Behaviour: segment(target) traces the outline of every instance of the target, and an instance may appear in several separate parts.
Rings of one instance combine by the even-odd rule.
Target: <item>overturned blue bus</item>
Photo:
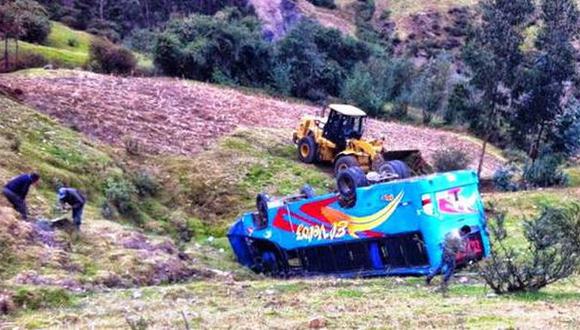
[[[300,194],[272,200],[263,194],[257,196],[257,211],[246,213],[234,223],[228,234],[229,241],[239,262],[257,272],[262,272],[276,276],[332,274],[345,277],[403,275],[426,275],[431,268],[438,266],[442,259],[441,243],[448,232],[468,225],[472,232],[465,238],[466,252],[457,256],[457,265],[463,265],[470,261],[477,261],[489,255],[490,247],[482,201],[478,189],[478,177],[473,171],[460,171],[394,181],[369,183],[363,175],[349,169],[350,175],[339,176],[337,180],[338,192],[315,196],[309,188]]]

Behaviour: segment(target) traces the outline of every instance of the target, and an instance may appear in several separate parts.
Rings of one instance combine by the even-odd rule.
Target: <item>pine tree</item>
[[[484,139],[478,170],[479,175],[483,166],[483,162],[487,145],[494,134],[498,131],[501,119],[510,101],[510,88],[514,82],[523,57],[520,48],[523,41],[522,31],[534,8],[532,0],[481,0],[480,5],[482,13],[482,24],[475,32],[464,52],[464,60],[472,70],[471,84],[481,92],[481,118],[485,121],[483,125]]]
[[[513,124],[515,136],[521,147],[528,146],[532,159],[536,158],[543,142],[556,123],[556,118],[563,112],[562,99],[565,93],[565,84],[573,79],[575,74],[575,50],[572,44],[573,39],[578,32],[578,20],[579,14],[574,0],[541,0],[541,18],[543,23],[536,42],[536,51],[532,57],[531,66],[526,72],[525,92],[518,105],[518,111]]]

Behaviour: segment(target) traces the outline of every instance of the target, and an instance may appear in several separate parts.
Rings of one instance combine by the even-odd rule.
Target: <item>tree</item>
[[[3,35],[5,46],[4,54],[5,70],[8,71],[10,67],[9,59],[8,42],[10,38],[15,39],[16,48],[15,57],[18,62],[19,48],[18,39],[24,37],[31,41],[43,41],[48,34],[50,27],[47,15],[44,9],[38,2],[29,0],[2,0],[0,3],[0,31]]]
[[[520,48],[523,41],[522,31],[534,8],[532,0],[483,0],[479,3],[482,14],[482,23],[477,29],[463,52],[463,58],[471,70],[470,83],[481,92],[481,117],[484,121],[484,139],[478,169],[478,175],[480,175],[482,168],[487,145],[492,137],[499,129],[501,117],[506,115],[501,113],[506,110],[510,100],[510,88],[513,84],[522,60]]]
[[[574,0],[542,0],[541,5],[541,18],[543,23],[536,42],[537,52],[533,54],[531,66],[525,71],[525,91],[518,105],[518,111],[515,117],[513,134],[522,148],[527,146],[531,157],[535,160],[541,147],[542,141],[546,140],[557,123],[556,118],[563,113],[562,100],[565,93],[565,83],[572,80],[575,76],[576,64],[576,52],[572,44],[573,39],[578,33],[578,11]]]
[[[337,96],[340,92],[345,79],[357,63],[367,60],[371,54],[367,45],[348,36],[343,36],[338,30],[325,28],[312,20],[304,19],[290,31],[288,35],[276,44],[276,62],[291,67],[291,77],[294,84],[292,91],[293,95],[317,101],[323,100],[329,95]]]
[[[2,34],[4,41],[4,62],[5,70],[8,71],[9,69],[9,48],[8,50],[9,42],[9,38],[11,37],[14,25],[15,19],[12,9],[11,3],[5,1],[0,4],[0,31]]]
[[[366,67],[361,63],[354,69],[352,73],[345,82],[343,89],[340,96],[347,102],[361,107],[371,115],[376,116],[380,116],[385,102],[384,96],[381,95],[383,91],[376,85],[372,75]]]
[[[433,115],[442,109],[447,97],[448,84],[450,72],[451,63],[448,55],[442,54],[437,57],[429,61],[418,76],[414,85],[411,99],[413,103],[422,109],[423,117],[423,123],[428,124],[431,122]]]
[[[222,11],[214,16],[193,15],[185,19],[177,19],[170,22],[167,28],[157,39],[154,54],[155,62],[166,74],[186,77],[204,81],[222,82],[227,81],[253,87],[262,87],[269,80],[272,55],[271,46],[262,40],[260,23],[253,17],[244,17],[235,9]]]

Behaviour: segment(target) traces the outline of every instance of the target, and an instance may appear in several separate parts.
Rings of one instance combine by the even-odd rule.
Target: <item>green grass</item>
[[[88,59],[88,52],[92,37],[91,35],[85,32],[73,30],[58,22],[52,22],[51,31],[44,45],[33,44],[21,41],[19,43],[19,52],[24,55],[31,54],[39,55],[45,58],[49,62],[64,67],[71,68],[75,68],[84,66]],[[15,43],[11,41],[9,49],[13,57],[15,53]],[[2,43],[0,50],[4,52],[4,44]]]
[[[70,28],[59,22],[52,22],[51,31],[43,45],[29,43],[22,41],[19,42],[19,54],[25,55],[37,55],[41,56],[50,63],[60,67],[73,69],[84,67],[89,59],[89,52],[91,41],[95,36],[83,31],[78,31]],[[145,72],[151,72],[154,68],[153,61],[149,58],[141,54],[135,53],[138,62],[136,67]],[[12,40],[9,44],[10,57],[14,58],[16,49],[15,44]],[[4,43],[0,43],[0,53],[4,53]]]
[[[111,171],[121,171],[114,166],[113,158],[108,154],[112,153],[107,147],[87,141],[78,133],[60,126],[57,122],[24,106],[5,98],[0,98],[0,106],[3,110],[0,114],[0,156],[2,164],[0,171],[0,179],[3,181],[19,172],[34,170],[39,171],[43,178],[41,190],[50,194],[57,183],[62,182],[75,185],[92,195],[100,193],[100,180]]]
[[[224,137],[208,150],[192,158],[165,157],[156,161],[166,174],[174,179],[165,182],[177,193],[173,198],[181,204],[191,204],[190,211],[206,225],[207,233],[216,236],[223,236],[227,228],[240,214],[254,209],[256,193],[265,192],[273,196],[281,196],[298,192],[306,182],[319,193],[326,193],[333,185],[332,177],[315,166],[300,163],[295,154],[295,148],[290,142],[291,132],[286,130],[254,128],[256,129],[239,129],[229,136]]]
[[[572,327],[580,318],[577,308],[576,283],[562,283],[552,286],[529,299],[517,295],[491,296],[483,285],[453,285],[447,297],[433,292],[431,287],[411,284],[404,280],[390,278],[359,280],[345,280],[330,278],[311,278],[286,280],[264,279],[248,281],[201,281],[188,284],[104,292],[81,298],[75,308],[41,310],[16,316],[10,320],[12,326],[28,324],[34,320],[49,320],[45,327],[81,327],[112,328],[127,327],[126,318],[144,319],[151,328],[184,328],[183,314],[195,328],[237,328],[247,325],[253,328],[308,328],[312,319],[324,320],[327,329],[368,328],[523,328],[536,327],[553,328]],[[133,299],[135,290],[141,292],[141,298]],[[71,312],[78,316],[73,320],[69,319]]]
[[[84,66],[88,59],[88,53],[84,53],[63,49],[54,48],[46,46],[28,43],[20,41],[19,44],[19,54],[24,56],[29,55],[39,55],[45,58],[49,62],[61,67],[70,68],[76,68]],[[16,46],[12,41],[9,47],[10,56],[14,59]],[[0,51],[4,53],[4,45],[0,46]]]
[[[93,37],[92,35],[83,31],[74,30],[58,22],[53,22],[51,32],[46,41],[46,46],[54,48],[87,54]]]

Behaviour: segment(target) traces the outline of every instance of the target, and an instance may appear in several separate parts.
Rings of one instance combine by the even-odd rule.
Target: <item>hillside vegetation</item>
[[[73,30],[59,22],[53,22],[51,26],[51,31],[44,44],[34,44],[22,41],[19,42],[20,54],[23,56],[41,55],[47,62],[52,63],[57,66],[71,68],[79,68],[86,64],[88,57],[89,48],[92,36],[86,32]],[[11,42],[9,47],[12,57],[15,56],[15,44]],[[0,51],[4,52],[4,44],[0,45]]]
[[[0,83],[23,90],[25,101],[47,114],[54,116],[67,125],[75,127],[86,134],[117,146],[123,146],[128,137],[136,141],[147,152],[189,155],[198,153],[221,136],[233,132],[236,127],[243,126],[286,129],[287,144],[290,144],[291,132],[304,114],[318,114],[321,108],[302,103],[288,102],[274,98],[192,82],[167,79],[147,78],[121,78],[71,71],[32,72],[14,74],[0,78]],[[391,150],[420,149],[429,160],[438,149],[453,146],[457,147],[469,154],[474,168],[476,163],[480,141],[461,134],[391,122],[370,120],[367,135],[372,138],[385,138],[385,146]],[[489,177],[505,161],[497,151],[487,155],[484,175]]]
[[[345,280],[324,278],[277,280],[251,277],[239,272],[233,264],[221,262],[221,268],[238,273],[233,278],[226,274],[209,271],[212,275],[191,283],[128,289],[118,289],[90,294],[69,294],[68,299],[53,299],[42,307],[31,309],[0,320],[12,327],[88,327],[104,328],[123,327],[138,324],[152,328],[171,327],[184,327],[186,323],[192,327],[281,328],[280,323],[295,328],[317,328],[320,324],[329,328],[375,327],[394,326],[419,328],[428,327],[442,328],[453,327],[485,328],[496,327],[525,327],[531,324],[545,328],[574,328],[580,322],[578,286],[580,281],[577,276],[537,292],[498,296],[489,293],[488,289],[470,272],[459,274],[459,283],[453,284],[446,298],[424,286],[422,279],[408,278],[397,278]],[[537,213],[536,203],[558,204],[561,198],[580,201],[580,191],[576,190],[521,193],[487,196],[486,200],[509,210],[508,226],[509,236],[516,238],[521,237],[521,212],[531,215]],[[195,261],[206,263],[208,257],[229,260],[233,256],[222,254],[205,245],[205,259],[200,256]],[[43,286],[26,286],[21,289],[33,296]],[[513,243],[524,248],[523,239],[515,239]],[[59,292],[50,291],[49,296],[60,297]]]
[[[41,44],[31,43],[23,41],[19,41],[19,53],[22,60],[30,63],[24,65],[41,66],[51,64],[56,67],[73,69],[86,67],[89,57],[89,51],[92,40],[97,37],[84,31],[75,30],[59,22],[51,22],[51,29],[45,42]],[[153,64],[151,60],[140,54],[136,54],[138,61],[138,69],[145,71],[151,71]],[[11,41],[9,45],[10,58],[15,58],[16,51],[16,47],[15,43]],[[4,53],[4,43],[0,43],[0,54]]]
[[[576,227],[577,213],[544,216],[546,207],[555,212],[564,207],[580,205],[580,90],[578,83],[578,48],[580,13],[570,0],[537,0],[483,1],[467,0],[437,0],[422,2],[403,0],[150,0],[146,1],[48,0],[0,0],[0,35],[8,39],[12,59],[16,39],[28,38],[36,43],[19,42],[23,66],[55,66],[0,74],[0,184],[21,173],[38,171],[42,182],[27,195],[32,218],[42,220],[64,215],[55,206],[56,189],[64,184],[80,189],[88,198],[81,232],[43,229],[42,223],[21,221],[1,195],[0,202],[0,328],[129,328],[133,329],[184,328],[311,329],[330,328],[580,328],[580,281],[573,230],[547,230]],[[304,115],[316,115],[329,103],[350,103],[369,113],[364,136],[383,140],[387,150],[418,149],[429,162],[477,169],[480,153],[484,151],[482,195],[493,243],[493,257],[458,271],[447,293],[425,285],[423,278],[341,279],[330,277],[276,279],[255,274],[237,263],[226,236],[230,224],[243,213],[254,210],[258,192],[278,196],[296,193],[307,183],[319,194],[335,190],[331,164],[308,165],[300,162],[290,136]],[[488,278],[490,268],[502,276],[521,283],[497,287]],[[503,221],[507,232],[494,230]],[[135,77],[155,74],[167,77]],[[141,60],[138,68],[133,53]]]

